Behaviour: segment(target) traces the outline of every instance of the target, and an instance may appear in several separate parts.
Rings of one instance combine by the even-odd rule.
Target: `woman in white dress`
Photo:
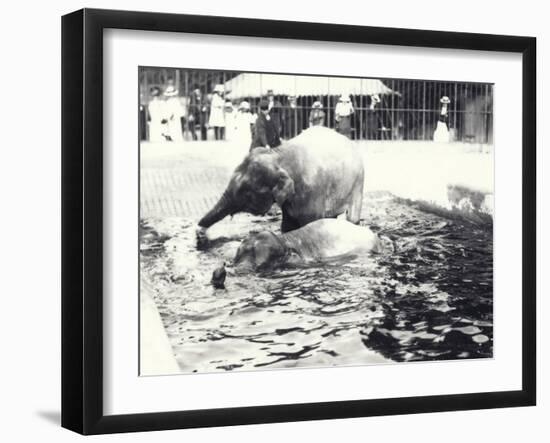
[[[225,125],[225,121],[224,108],[225,102],[222,96],[223,92],[223,85],[217,84],[214,89],[211,101],[211,107],[209,121],[209,126],[214,128],[215,138],[217,140],[224,140]]]
[[[165,110],[167,117],[167,134],[170,140],[175,142],[179,142],[183,141],[181,118],[184,114],[184,110],[179,97],[179,91],[174,86],[170,85],[165,88],[164,95],[166,97]]]
[[[166,141],[165,135],[167,131],[167,125],[165,101],[160,98],[160,89],[154,86],[151,90],[151,95],[152,97],[148,105],[149,135],[149,141],[155,143]]]
[[[248,148],[250,146],[252,139],[252,127],[256,119],[256,118],[250,111],[250,104],[246,101],[242,101],[239,106],[235,117],[236,137],[235,137],[239,142],[239,143]]]
[[[237,129],[237,112],[230,100],[226,100],[224,106],[225,128],[225,139],[229,141],[233,141],[236,139]]]

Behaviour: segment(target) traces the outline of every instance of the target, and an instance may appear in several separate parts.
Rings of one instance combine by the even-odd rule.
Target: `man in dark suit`
[[[273,90],[269,89],[267,92],[268,106],[269,114],[277,130],[278,135],[281,136],[283,133],[283,123],[282,112],[283,114],[282,104],[277,100],[275,98]]]
[[[197,126],[199,127],[201,140],[207,140],[207,132],[206,127],[208,107],[206,98],[202,95],[198,86],[194,86],[194,89],[189,99],[188,120],[188,127],[192,135],[193,141],[198,139],[196,132]]]
[[[279,146],[281,142],[279,135],[278,129],[270,115],[269,104],[267,101],[262,100],[260,103],[260,110],[254,127],[251,150],[258,147],[262,147],[273,148]]]
[[[302,110],[298,108],[296,96],[288,96],[288,102],[284,122],[285,138],[292,138],[298,135],[302,130]]]

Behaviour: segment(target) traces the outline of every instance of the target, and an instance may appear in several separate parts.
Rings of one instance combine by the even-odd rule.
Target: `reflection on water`
[[[212,242],[206,251],[196,251],[195,221],[180,218],[146,219],[141,221],[141,278],[156,289],[153,294],[182,372],[204,372],[269,368],[368,364],[393,361],[418,361],[492,357],[493,291],[492,256],[492,226],[480,226],[461,220],[453,220],[422,211],[385,193],[366,195],[363,223],[393,242],[394,249],[384,254],[353,257],[347,260],[302,268],[287,269],[258,274],[237,275],[229,264],[225,290],[214,289],[210,284],[211,272],[224,261],[229,263],[242,239],[252,230],[271,229],[278,232],[280,216],[264,218],[241,215],[223,221],[208,231]]]

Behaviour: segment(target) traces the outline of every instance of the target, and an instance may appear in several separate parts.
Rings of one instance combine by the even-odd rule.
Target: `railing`
[[[351,119],[351,138],[361,140],[432,140],[441,112],[441,97],[449,97],[446,119],[451,141],[483,143],[493,143],[493,84],[483,83],[395,79],[379,79],[391,92],[375,96],[366,93],[352,94],[351,99],[354,109]],[[222,84],[237,76],[239,72],[195,70],[167,68],[140,68],[141,138],[147,138],[146,117],[151,87],[156,86],[163,90],[168,81],[174,83],[178,88],[183,111],[182,132],[188,133],[189,98],[195,88],[200,90],[207,103],[216,84]],[[314,95],[296,95],[295,99],[285,94],[276,95],[282,122],[282,138],[291,138],[309,126],[309,118],[314,101],[320,101],[325,115],[324,126],[335,127],[335,108],[339,98],[327,88],[326,94]],[[251,97],[232,97],[230,90],[225,98],[232,101],[235,110],[242,100],[249,101],[253,113],[257,112],[259,101],[265,97],[266,90],[259,90]],[[261,80],[258,89],[263,89]]]

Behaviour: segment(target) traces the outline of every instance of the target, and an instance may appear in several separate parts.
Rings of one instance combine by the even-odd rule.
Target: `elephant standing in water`
[[[304,131],[299,135],[276,148],[257,148],[252,150],[234,172],[226,189],[217,203],[199,222],[201,232],[227,216],[242,212],[246,212],[256,215],[265,215],[275,201],[282,208],[282,220],[281,231],[286,232],[299,228],[315,220],[326,218],[334,218],[343,214],[351,223],[358,223],[360,219],[364,182],[364,172],[363,161],[358,151],[347,138],[328,128],[316,126]]]

